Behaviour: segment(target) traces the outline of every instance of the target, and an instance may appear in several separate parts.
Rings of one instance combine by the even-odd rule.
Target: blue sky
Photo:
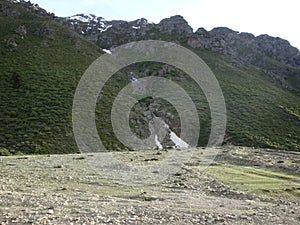
[[[202,0],[109,0],[85,0],[81,1],[73,0],[30,0],[34,3],[37,3],[43,8],[50,12],[54,12],[57,16],[70,16],[80,13],[93,14],[103,17],[108,20],[116,19],[129,20],[134,20],[143,17],[152,22],[158,23],[161,19],[176,15],[182,15],[195,30],[200,27],[210,30],[215,27],[225,26],[237,31],[253,33],[255,35],[265,34],[286,39],[294,46],[300,49],[300,0]]]

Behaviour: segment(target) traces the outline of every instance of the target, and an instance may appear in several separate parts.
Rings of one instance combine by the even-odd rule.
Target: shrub
[[[4,148],[0,148],[0,156],[8,156],[12,155],[10,151],[8,149]]]

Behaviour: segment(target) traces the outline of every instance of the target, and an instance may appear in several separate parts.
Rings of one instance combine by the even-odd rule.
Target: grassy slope
[[[232,65],[235,61],[205,50],[196,50],[195,52],[210,66],[217,78],[223,91],[225,98],[227,110],[227,119],[228,121],[226,138],[227,142],[239,145],[262,147],[293,150],[300,151],[299,140],[300,127],[299,114],[299,109],[300,101],[297,95],[283,88],[261,71],[256,68],[249,66],[243,66],[240,68]],[[148,70],[150,75],[155,71],[161,70],[163,65],[157,64],[141,63],[121,71],[111,80],[104,92],[104,97],[98,104],[100,111],[98,115],[98,122],[102,125],[98,127],[100,135],[102,134],[106,144],[112,148],[117,147],[110,123],[110,106],[113,102],[115,96],[129,80],[126,75],[130,70],[137,74],[141,71]],[[171,79],[179,84],[187,91],[194,101],[199,113],[201,127],[199,144],[204,146],[207,142],[207,138],[210,130],[210,113],[208,105],[203,94],[193,81],[184,75],[178,76],[178,71],[174,70],[163,75],[163,76]],[[166,111],[171,110],[168,107]]]
[[[71,111],[73,95],[79,79],[85,70],[93,60],[100,54],[97,47],[83,39],[78,35],[50,19],[35,14],[34,12],[28,11],[19,5],[14,4],[14,7],[21,13],[21,17],[10,17],[0,14],[0,39],[1,43],[0,66],[0,97],[1,101],[0,108],[0,147],[4,147],[18,151],[30,153],[34,152],[38,153],[57,152],[76,152],[71,131]],[[14,31],[21,25],[25,25],[27,33],[23,38]],[[14,37],[18,47],[12,49],[6,45],[6,40]],[[35,32],[40,29],[49,30],[50,32],[43,32],[37,35]],[[18,77],[20,85],[16,85],[16,75]]]
[[[235,144],[251,146],[257,146],[295,150],[300,150],[299,140],[300,127],[299,112],[300,98],[295,94],[283,88],[263,72],[251,66],[242,66],[242,69],[231,65],[234,60],[223,57],[220,57],[213,53],[201,50],[197,52],[213,71],[217,78],[223,91],[227,107],[227,112],[228,126],[227,128],[229,140]]]
[[[266,195],[274,197],[282,197],[299,198],[300,194],[300,186],[298,180],[299,176],[295,175],[288,174],[284,172],[274,171],[267,169],[233,165],[224,165],[219,164],[208,167],[209,168],[205,173],[213,177],[238,190],[241,190],[249,193],[253,193],[261,195]]]

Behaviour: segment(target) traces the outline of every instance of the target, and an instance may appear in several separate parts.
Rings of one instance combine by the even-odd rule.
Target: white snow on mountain
[[[72,25],[77,25],[81,22],[89,26],[85,28],[83,26],[84,31],[80,32],[83,34],[87,31],[91,30],[94,28],[98,30],[100,32],[104,32],[108,30],[108,29],[112,27],[112,25],[107,23],[107,22],[104,18],[100,17],[96,17],[96,16],[92,14],[86,15],[82,14],[79,14],[65,18],[68,20],[69,20]]]
[[[174,132],[170,130],[170,138],[176,146],[176,148],[187,148],[190,146],[187,143],[177,136]]]
[[[109,54],[113,54],[112,53],[110,50],[106,49],[102,49],[103,51]]]
[[[78,14],[70,17],[67,17],[68,20],[76,20],[80,21],[84,23],[88,23],[93,22],[97,23],[98,22],[98,18],[103,24],[103,22],[106,22],[106,20],[102,18],[99,18],[96,16],[92,14],[86,15],[82,14]]]
[[[76,20],[86,23],[90,22],[89,21],[89,19],[82,16],[76,15],[74,16],[68,17],[69,20]]]
[[[104,28],[105,29],[100,30],[100,32],[104,32],[113,26],[111,25],[109,25]]]
[[[163,149],[163,147],[160,142],[159,143],[158,137],[159,136],[155,135],[155,143],[158,148],[159,149]]]

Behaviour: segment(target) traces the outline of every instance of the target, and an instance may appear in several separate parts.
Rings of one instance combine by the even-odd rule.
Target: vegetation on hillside
[[[73,95],[78,82],[83,73],[90,63],[100,55],[100,50],[93,44],[87,41],[74,32],[66,28],[45,16],[40,16],[26,9],[18,4],[12,4],[2,0],[0,3],[8,6],[20,13],[20,17],[6,16],[1,11],[0,18],[0,81],[0,97],[1,101],[0,108],[0,147],[4,147],[13,153],[20,151],[27,153],[64,153],[76,151],[71,124],[71,114]],[[24,30],[22,34],[18,31],[22,26]]]
[[[1,0],[0,5],[0,67],[0,154],[30,153],[69,153],[78,151],[73,137],[71,116],[73,96],[77,85],[81,76],[88,67],[102,52],[100,48],[58,22],[50,15],[42,15],[33,9],[29,9],[20,4],[15,4]],[[219,82],[226,100],[228,124],[225,143],[241,145],[293,150],[300,151],[300,142],[299,135],[300,131],[299,110],[300,100],[298,94],[282,87],[262,70],[256,67],[244,64],[230,58],[207,50],[191,49],[205,61],[213,71]],[[99,135],[108,149],[124,148],[114,136],[110,120],[110,110],[114,98],[125,84],[131,82],[126,74],[130,71],[140,74],[146,71],[151,75],[161,70],[164,65],[153,63],[141,63],[125,68],[114,75],[103,89],[103,97],[98,103],[96,112]],[[205,145],[210,131],[210,113],[208,105],[201,91],[189,77],[178,70],[174,69],[160,75],[171,79],[183,87],[190,95],[194,101],[199,112],[201,128],[199,145]],[[159,34],[158,30],[153,30],[152,38],[178,42],[184,45],[186,40],[182,39],[177,35]],[[147,105],[146,99],[140,102]],[[172,110],[169,106],[164,111]]]

